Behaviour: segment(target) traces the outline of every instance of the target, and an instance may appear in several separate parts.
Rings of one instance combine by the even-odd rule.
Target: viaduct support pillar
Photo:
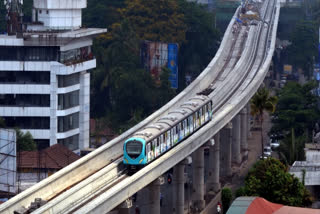
[[[149,192],[149,205],[150,203],[149,209],[149,213],[158,214],[160,214],[160,185],[164,183],[164,179],[162,176],[154,181],[148,186]]]
[[[198,150],[193,153],[193,158],[192,156],[193,162],[193,206],[196,210],[200,211],[204,209],[205,205],[204,194],[204,148],[200,147]]]
[[[231,153],[232,135],[232,124],[230,121],[221,131],[221,158],[220,156],[221,164],[220,162],[221,175],[224,176],[230,177],[232,175],[231,160]]]
[[[241,145],[242,161],[246,161],[248,158],[248,121],[247,123],[248,119],[247,108],[243,108],[240,113],[241,121]]]
[[[232,162],[238,165],[241,163],[241,158],[240,141],[241,136],[240,127],[240,116],[239,114],[235,116],[232,121]]]
[[[247,134],[247,138],[250,138],[251,136],[251,111],[250,100],[248,104],[247,105],[247,109],[246,107],[247,111],[247,130],[248,130]]]
[[[173,210],[175,214],[184,214],[184,203],[185,199],[184,182],[184,175],[185,165],[188,164],[188,160],[186,159],[185,159],[175,166],[174,165],[173,174],[174,193],[174,197],[173,197],[175,202]]]
[[[210,146],[209,159],[208,182],[207,180],[207,189],[208,193],[210,191],[217,192],[219,191],[221,187],[219,178],[220,178],[220,132],[218,132],[214,137],[214,145],[212,146]]]
[[[118,206],[118,214],[130,214],[130,209],[132,206],[132,200],[130,199],[128,199],[122,203]]]

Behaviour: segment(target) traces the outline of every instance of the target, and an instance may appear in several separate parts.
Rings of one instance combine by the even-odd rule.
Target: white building
[[[89,70],[96,67],[96,61],[91,51],[92,38],[97,35],[108,31],[104,29],[93,29],[81,28],[81,9],[86,7],[87,0],[34,0],[33,19],[31,24],[24,24],[21,31],[11,32],[7,35],[0,35],[0,117],[4,118],[8,127],[18,127],[31,133],[36,141],[40,143],[42,148],[59,143],[74,151],[89,147],[90,74]],[[15,30],[20,27],[10,27]]]

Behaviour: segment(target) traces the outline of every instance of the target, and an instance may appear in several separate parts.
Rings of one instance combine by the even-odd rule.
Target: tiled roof
[[[18,152],[17,163],[18,168],[34,168],[55,169],[60,169],[79,159],[80,157],[76,154],[71,151],[67,148],[60,144],[56,144],[52,146],[40,151],[26,151]]]
[[[235,200],[234,200],[227,212],[227,214],[320,214],[320,210],[319,209],[315,209],[296,207],[285,206],[281,204],[272,203],[260,197],[239,197]]]

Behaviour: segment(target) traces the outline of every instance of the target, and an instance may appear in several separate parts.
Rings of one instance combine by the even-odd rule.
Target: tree
[[[313,203],[310,194],[299,180],[295,177],[289,173],[287,167],[278,160],[273,158],[269,158],[265,160],[259,160],[250,170],[245,180],[245,189],[246,195],[251,196],[257,196],[265,198],[265,199],[274,203],[278,203],[290,206],[309,206]]]
[[[184,22],[184,14],[180,13],[178,5],[177,0],[164,0],[154,1],[132,0],[126,0],[126,7],[121,10],[121,14],[123,18],[128,19],[140,40],[145,40],[166,42],[173,43],[182,43],[185,39],[186,26]]]
[[[230,206],[232,199],[232,192],[230,188],[225,187],[225,188],[222,189],[221,196],[222,205],[223,209],[223,213],[226,213],[228,209]]]
[[[204,6],[195,2],[188,2],[184,0],[179,0],[180,10],[184,15],[184,21],[187,26],[186,37],[186,41],[181,44],[179,54],[179,86],[182,90],[185,85],[185,74],[190,75],[194,79],[203,71],[214,56],[219,46],[220,32],[214,27],[215,23],[215,18],[214,13],[207,11]]]
[[[36,144],[33,139],[32,134],[31,136],[30,132],[23,133],[20,129],[16,129],[17,145],[17,151],[32,151],[37,150],[37,148]]]
[[[250,101],[251,110],[251,114],[258,117],[261,125],[261,138],[262,154],[263,152],[264,144],[263,135],[263,131],[262,127],[263,123],[263,115],[264,111],[267,111],[272,113],[275,111],[277,102],[277,97],[275,96],[270,96],[269,94],[269,90],[265,88],[260,88]]]
[[[271,134],[278,135],[282,135],[285,137],[282,141],[278,151],[282,160],[290,165],[296,160],[303,160],[304,156],[303,150],[305,142],[311,141],[312,135],[312,131],[320,115],[319,111],[317,107],[318,97],[311,92],[317,87],[317,83],[312,81],[302,85],[295,82],[288,82],[278,95],[279,99],[276,110],[273,115],[275,117],[272,121],[273,125],[271,129]]]
[[[289,59],[290,63],[294,65],[303,69],[306,75],[310,78],[312,75],[313,61],[315,56],[317,56],[318,39],[317,36],[318,29],[314,21],[307,21],[303,20],[298,23],[295,28],[291,36],[290,40],[292,43],[289,47]]]

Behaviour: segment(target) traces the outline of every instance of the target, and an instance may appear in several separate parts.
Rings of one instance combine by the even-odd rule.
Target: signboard
[[[178,45],[176,44],[168,44],[168,63],[167,67],[169,68],[171,72],[170,73],[169,80],[171,83],[171,87],[177,89],[178,87],[178,50]]]
[[[142,63],[146,69],[150,72],[152,76],[156,81],[156,82],[160,83],[160,75],[163,67],[167,67],[171,71],[169,76],[169,80],[171,83],[172,88],[178,88],[178,44],[172,43],[166,44],[168,43],[156,42],[144,41],[141,47],[141,59]]]
[[[16,133],[14,130],[0,129],[0,191],[14,193],[16,193]]]
[[[284,72],[288,74],[288,73],[291,74],[292,70],[292,65],[287,65],[287,64],[283,66],[283,68]]]

